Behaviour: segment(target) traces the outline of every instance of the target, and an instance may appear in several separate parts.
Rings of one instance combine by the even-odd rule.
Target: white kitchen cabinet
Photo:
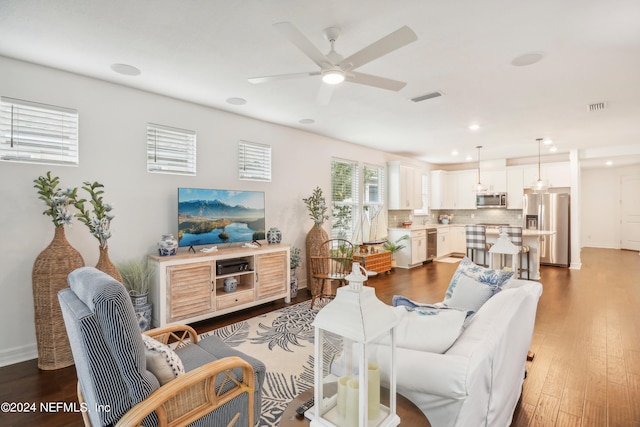
[[[438,258],[442,257],[451,253],[450,244],[450,236],[449,227],[438,227],[437,234],[437,256]]]
[[[404,236],[408,236],[409,240],[400,241],[405,247],[394,254],[397,266],[401,268],[411,268],[422,264],[427,258],[427,243],[426,230],[394,229],[389,229],[389,240],[394,242],[403,237]]]
[[[505,170],[489,170],[487,171],[481,170],[481,183],[486,187],[488,192],[492,193],[505,192],[507,191],[507,179]]]
[[[524,166],[511,166],[507,168],[507,209],[523,209],[524,181]]]
[[[476,209],[474,188],[477,183],[477,176],[475,170],[449,171],[438,170],[431,172],[431,209]]]
[[[557,162],[555,163],[540,164],[540,177],[551,187],[571,187],[571,171],[569,162]],[[529,165],[524,168],[523,179],[524,188],[529,188],[538,180],[538,164],[533,165]]]
[[[395,210],[410,210],[422,208],[422,171],[415,167],[404,164],[398,161],[388,162],[388,209]]]
[[[453,253],[466,254],[466,231],[464,225],[449,225],[450,245],[450,252]]]

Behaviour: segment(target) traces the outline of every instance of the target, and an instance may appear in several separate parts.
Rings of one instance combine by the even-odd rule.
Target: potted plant
[[[391,252],[391,256],[392,258],[391,263],[391,267],[394,268],[397,266],[397,262],[395,258],[395,253],[405,248],[406,246],[400,242],[404,240],[409,240],[409,235],[404,235],[399,238],[394,242],[392,242],[387,239],[383,244],[384,249]]]
[[[302,261],[300,248],[292,247],[290,253],[290,294],[291,298],[295,298],[297,296],[298,288],[298,281],[296,273],[297,268],[301,265]]]
[[[122,278],[122,282],[129,292],[140,327],[142,331],[148,330],[151,322],[151,305],[148,301],[149,284],[153,278],[154,271],[151,265],[147,261],[145,257],[141,259],[135,259],[122,262],[117,265],[118,270]]]

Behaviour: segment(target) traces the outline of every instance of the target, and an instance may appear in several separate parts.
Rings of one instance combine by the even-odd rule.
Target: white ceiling
[[[438,164],[462,163],[468,153],[477,158],[476,146],[482,145],[482,160],[538,156],[536,138],[552,138],[561,154],[577,149],[585,164],[598,165],[610,157],[617,165],[640,160],[640,0],[541,0],[529,2],[509,0],[392,0],[250,0],[234,1],[190,0],[0,0],[0,54],[169,96]],[[404,25],[411,27],[419,40],[361,67],[358,71],[408,82],[399,93],[346,82],[335,89],[329,105],[318,105],[315,98],[321,85],[320,76],[254,85],[246,81],[250,77],[318,70],[316,65],[278,32],[272,24],[289,20],[325,54],[330,49],[322,30],[333,25],[343,30],[335,49],[346,57]],[[512,59],[531,52],[543,53],[542,61],[528,66],[512,66]],[[122,76],[109,69],[113,63],[131,64],[143,72],[138,76]],[[436,91],[445,96],[417,103],[409,98]],[[589,113],[587,104],[606,101],[607,109]],[[246,105],[231,105],[225,101],[233,96],[247,99]],[[467,129],[472,122],[481,125],[477,132]],[[299,124],[300,119],[314,119],[314,124]]]

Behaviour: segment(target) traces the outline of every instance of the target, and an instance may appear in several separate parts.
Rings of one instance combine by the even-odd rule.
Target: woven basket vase
[[[34,300],[35,323],[38,353],[38,367],[43,370],[51,370],[58,369],[73,365],[73,359],[67,334],[65,327],[57,294],[62,289],[68,287],[67,276],[74,270],[85,265],[80,253],[70,245],[65,236],[64,226],[55,227],[55,233],[52,242],[39,254],[34,263],[32,271],[32,285]]]
[[[98,261],[95,268],[109,275],[122,284],[122,279],[121,275],[119,271],[111,261],[109,257],[108,250],[108,246],[106,247],[99,247],[100,253]]]
[[[306,240],[306,246],[307,286],[310,291],[312,296],[318,296],[321,292],[321,282],[313,277],[311,258],[312,255],[318,255],[317,253],[322,243],[328,240],[328,235],[324,229],[320,226],[314,225],[311,230],[307,233]]]

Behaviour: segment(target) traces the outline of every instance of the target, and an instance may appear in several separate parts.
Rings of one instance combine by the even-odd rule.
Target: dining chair
[[[530,247],[523,244],[523,231],[522,227],[512,226],[503,226],[499,228],[499,233],[506,233],[509,239],[519,250],[519,254],[520,260],[519,264],[518,273],[519,278],[522,278],[523,272],[527,272],[527,281],[530,277]],[[523,256],[526,254],[527,263],[526,264],[526,269],[523,261]]]

